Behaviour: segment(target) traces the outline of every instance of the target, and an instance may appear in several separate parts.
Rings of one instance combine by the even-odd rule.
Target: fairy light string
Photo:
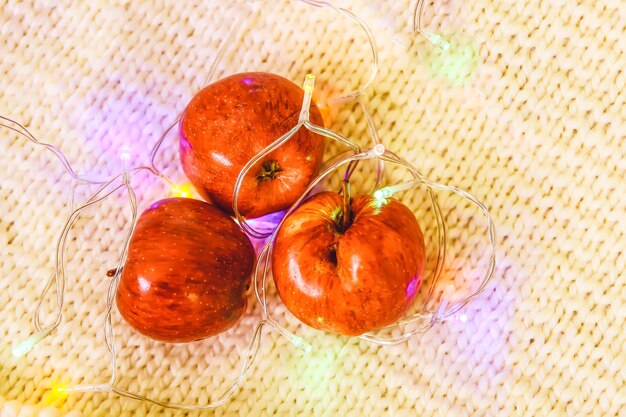
[[[169,408],[184,410],[203,410],[218,407],[232,397],[249,371],[258,353],[264,327],[275,330],[304,353],[312,351],[312,345],[280,324],[271,317],[267,299],[267,285],[271,255],[277,234],[284,221],[321,182],[340,169],[345,168],[344,179],[349,180],[360,161],[373,160],[376,165],[376,175],[371,194],[381,202],[399,193],[425,187],[436,222],[436,259],[426,298],[422,310],[382,329],[401,329],[400,335],[388,337],[375,332],[361,335],[360,339],[379,345],[400,344],[415,335],[426,331],[438,322],[449,319],[482,291],[492,277],[495,265],[495,228],[488,210],[484,204],[466,191],[427,179],[412,164],[385,148],[379,136],[371,113],[362,97],[378,74],[378,55],[374,37],[364,21],[348,10],[323,1],[300,0],[304,3],[316,7],[326,7],[347,18],[360,27],[366,35],[372,54],[371,73],[367,81],[355,91],[328,99],[328,103],[337,104],[356,102],[363,112],[373,146],[364,150],[352,140],[334,131],[310,122],[309,111],[315,84],[314,74],[308,74],[303,83],[304,96],[298,123],[249,161],[240,172],[233,190],[233,209],[236,222],[250,237],[267,239],[259,254],[253,273],[254,292],[261,309],[261,318],[255,327],[244,354],[238,376],[220,391],[209,404],[182,404],[163,401],[129,391],[117,386],[119,376],[112,318],[117,289],[138,215],[137,200],[132,183],[133,176],[142,170],[151,173],[169,187],[172,195],[191,198],[194,189],[188,184],[176,185],[156,165],[156,157],[164,141],[180,120],[179,114],[159,138],[150,151],[148,166],[129,167],[131,156],[129,147],[121,147],[119,155],[124,172],[107,179],[91,178],[77,174],[61,151],[54,146],[40,141],[23,126],[12,119],[0,116],[0,126],[9,129],[37,145],[47,149],[57,157],[73,181],[67,204],[69,213],[56,245],[54,269],[39,298],[34,316],[35,333],[13,347],[13,355],[19,357],[28,353],[34,346],[56,330],[61,323],[65,289],[67,284],[65,250],[69,233],[82,212],[122,190],[127,196],[130,213],[127,231],[120,250],[118,261],[107,290],[104,326],[104,338],[111,364],[111,377],[107,383],[71,386],[60,384],[53,385],[51,393],[56,398],[63,398],[73,392],[107,392]],[[302,128],[337,142],[346,149],[323,164],[321,172],[273,228],[253,226],[239,213],[238,204],[243,179],[260,160],[286,143]],[[453,304],[446,294],[435,310],[426,308],[443,269],[446,250],[446,225],[435,191],[446,191],[457,195],[478,207],[487,219],[489,242],[489,264],[477,289],[468,297]],[[240,35],[242,26],[238,20],[221,44],[216,57],[208,72],[205,84],[211,80],[227,48]],[[396,165],[408,170],[413,180],[381,187],[385,164]],[[417,1],[414,12],[414,32],[422,34],[444,51],[449,49],[449,43],[434,33],[423,32],[421,24],[424,2]],[[45,324],[41,313],[43,302],[54,287],[56,307],[52,320]],[[76,208],[76,188],[82,185],[99,185],[98,190]],[[457,319],[462,322],[468,320],[465,314]],[[417,326],[407,330],[408,324]]]

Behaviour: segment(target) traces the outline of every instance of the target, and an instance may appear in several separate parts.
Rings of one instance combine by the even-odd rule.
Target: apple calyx
[[[271,160],[273,161],[266,161],[262,163],[260,171],[257,174],[257,179],[260,181],[265,181],[275,179],[279,173],[283,171],[278,162]]]
[[[337,266],[338,262],[337,257],[338,242],[334,241],[331,245],[328,246],[328,252],[327,256],[328,260],[334,265]]]

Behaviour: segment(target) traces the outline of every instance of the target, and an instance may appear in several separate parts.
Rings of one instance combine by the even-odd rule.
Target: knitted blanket
[[[323,334],[298,323],[281,304],[270,282],[268,292],[272,316],[313,346],[305,353],[275,331],[264,330],[257,358],[233,398],[212,411],[177,411],[108,393],[65,393],[58,387],[108,382],[112,367],[104,339],[108,270],[115,267],[131,219],[128,198],[122,190],[83,211],[69,234],[65,253],[67,278],[61,326],[22,357],[13,357],[12,348],[35,332],[32,320],[38,297],[53,270],[58,239],[67,218],[71,180],[56,156],[11,130],[0,127],[0,306],[0,416],[139,416],[144,415],[293,416],[626,416],[626,4],[623,0],[439,1],[425,3],[422,19],[423,35],[412,33],[413,1],[335,1],[362,19],[370,28],[378,48],[378,74],[363,96],[383,144],[415,165],[428,179],[466,189],[489,207],[497,228],[497,262],[494,275],[484,291],[455,316],[397,346],[377,346],[360,339]],[[301,84],[308,72],[316,75],[315,97],[324,112],[327,126],[367,148],[372,140],[361,105],[331,101],[368,83],[373,57],[362,28],[335,10],[294,1],[232,2],[24,1],[0,0],[0,114],[24,124],[39,140],[59,147],[78,174],[105,179],[121,172],[120,147],[129,146],[132,165],[148,164],[150,149],[203,84],[222,46],[227,43],[212,80],[240,71],[271,71]],[[161,401],[203,405],[213,400],[237,377],[260,310],[252,294],[246,316],[230,331],[198,343],[171,345],[150,341],[135,332],[113,311],[119,387]],[[453,296],[462,299],[479,283],[489,251],[484,216],[455,196],[441,192],[439,197],[448,230],[446,260],[441,285],[455,288]],[[418,214],[432,255],[436,226],[424,188],[397,195]],[[170,192],[161,182],[144,173],[132,176],[140,210]],[[186,183],[179,165],[176,134],[171,132],[156,157],[156,164],[179,183]],[[355,174],[354,189],[370,192],[373,165],[365,162]],[[52,321],[56,303],[54,288],[42,304],[42,320]],[[386,166],[385,181],[393,184],[409,177],[405,171]],[[75,201],[84,202],[98,187],[78,186]],[[327,146],[327,157],[342,150],[337,144]]]

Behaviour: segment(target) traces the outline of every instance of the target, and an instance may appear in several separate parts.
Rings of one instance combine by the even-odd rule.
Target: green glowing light
[[[431,33],[433,34],[428,34],[427,37],[431,42],[432,43],[440,48],[444,51],[448,51],[450,48],[450,43],[437,34]]]
[[[39,341],[37,335],[34,335],[20,343],[16,345],[12,348],[12,352],[14,357],[21,357],[25,355],[32,350],[36,343]]]
[[[393,195],[393,191],[388,187],[385,187],[375,191],[373,195],[376,200],[386,200],[384,199],[389,198]]]
[[[291,341],[295,346],[301,349],[306,353],[312,352],[311,351],[313,346],[306,342],[301,338],[296,336],[295,335]]]
[[[31,351],[35,345],[48,335],[48,332],[42,331],[32,335],[27,339],[19,343],[12,348],[12,352],[14,357],[21,357]]]
[[[433,76],[445,79],[454,86],[462,86],[467,84],[473,76],[478,66],[478,54],[476,42],[471,38],[461,33],[446,34],[444,38],[437,34],[430,34],[426,36],[433,45],[427,50],[424,62],[427,64]]]
[[[332,390],[334,387],[334,381],[339,371],[343,366],[342,354],[346,346],[338,338],[331,342],[329,338],[323,343],[324,349],[318,349],[307,355],[305,360],[301,357],[294,356],[294,362],[293,366],[298,370],[298,375],[304,383],[305,388],[303,393],[309,401],[328,401],[332,396]]]

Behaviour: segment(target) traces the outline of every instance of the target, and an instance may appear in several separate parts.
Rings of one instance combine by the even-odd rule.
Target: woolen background
[[[498,229],[497,268],[488,288],[466,308],[467,323],[451,320],[397,347],[375,347],[359,340],[330,336],[295,324],[273,297],[273,314],[314,346],[306,355],[272,332],[264,334],[259,358],[236,396],[221,408],[191,415],[364,416],[498,416],[626,415],[626,257],[625,253],[626,223],[626,3],[620,0],[440,1],[425,7],[424,26],[452,41],[450,51],[443,55],[423,38],[410,36],[411,3],[392,1],[336,1],[364,19],[373,30],[380,52],[380,73],[365,97],[385,145],[418,166],[429,178],[468,190],[490,207]],[[308,71],[317,74],[317,101],[356,88],[368,79],[371,60],[363,34],[354,24],[328,11],[288,1],[230,5],[225,2],[60,2],[50,1],[1,2],[0,16],[0,113],[26,124],[38,138],[60,147],[78,172],[105,177],[120,171],[119,147],[130,144],[133,164],[146,163],[150,147],[203,83],[220,44],[234,25],[241,29],[218,67],[217,77],[245,70],[274,71],[300,84]],[[174,415],[185,414],[106,394],[75,394],[51,407],[48,391],[51,383],[105,383],[110,373],[102,332],[107,269],[113,267],[128,224],[129,209],[122,193],[83,214],[68,242],[68,282],[64,320],[58,331],[21,359],[12,358],[11,346],[31,335],[36,298],[50,272],[56,240],[64,224],[70,183],[54,156],[7,130],[1,130],[0,188],[0,416],[59,415]],[[240,356],[260,315],[252,299],[249,313],[234,330],[197,344],[170,346],[151,342],[134,333],[116,314],[114,318],[123,387],[164,400],[205,403],[238,372]],[[465,205],[442,197],[450,227],[450,262],[445,272],[462,293],[479,275],[486,250],[483,220]],[[328,110],[327,125],[365,146],[370,141],[362,114],[356,106],[346,105]],[[155,179],[140,175],[133,179],[142,207],[168,193]],[[174,137],[168,138],[157,164],[182,182]],[[418,207],[424,190],[402,195],[407,204]],[[434,224],[425,213],[421,222],[429,237]],[[354,186],[366,187],[366,166]]]

